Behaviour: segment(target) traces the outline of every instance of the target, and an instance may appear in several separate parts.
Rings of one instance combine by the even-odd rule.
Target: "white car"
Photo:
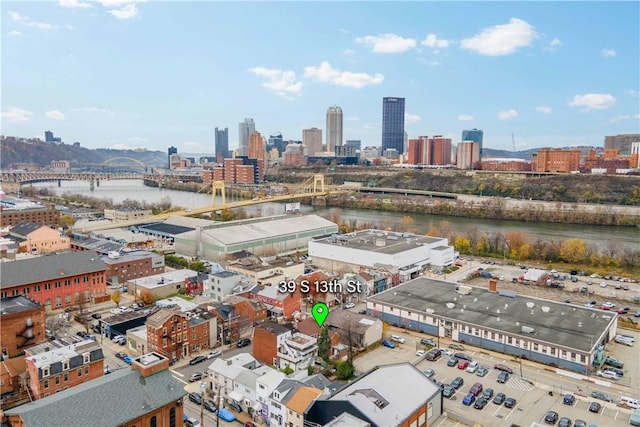
[[[477,370],[479,366],[479,363],[476,361],[474,361],[470,363],[466,369],[466,372],[473,373],[475,373]]]
[[[207,355],[207,359],[210,359],[215,358],[221,355],[221,352],[217,350],[211,352]]]
[[[426,355],[426,351],[424,350],[419,350],[414,354],[419,357]]]
[[[607,287],[607,283],[605,282],[601,282],[599,286],[602,288],[606,288]]]
[[[608,379],[616,380],[618,379],[618,375],[614,372],[605,370],[605,371],[598,370],[596,374],[598,376]]]
[[[613,339],[617,343],[631,347],[633,347],[634,343],[634,341],[628,339],[623,337],[617,336]]]
[[[116,342],[124,338],[127,338],[123,335],[117,335],[112,338],[113,343],[114,342]]]
[[[355,304],[351,302],[344,304],[345,309],[350,309],[355,307]]]
[[[403,344],[405,343],[405,339],[399,336],[395,335],[391,335],[391,341],[394,341]]]
[[[610,309],[615,307],[616,305],[614,303],[608,302],[603,303],[603,306],[606,307],[610,308]]]

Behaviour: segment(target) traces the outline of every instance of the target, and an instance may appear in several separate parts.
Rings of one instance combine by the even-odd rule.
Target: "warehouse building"
[[[439,271],[453,264],[458,254],[449,246],[446,238],[431,237],[407,233],[392,232],[371,229],[345,234],[335,234],[321,237],[311,240],[308,246],[309,256],[319,268],[334,272],[360,271],[361,266],[370,267],[384,265],[399,269],[400,281],[406,281],[417,276],[427,266]]]
[[[440,337],[448,337],[455,341],[583,373],[602,356],[602,346],[615,338],[617,314],[607,311],[520,295],[510,291],[496,291],[494,282],[490,289],[471,287],[421,277],[368,298],[366,312],[390,324]]]
[[[299,250],[306,251],[308,242],[314,237],[338,232],[337,225],[317,215],[288,216],[281,215],[236,221],[218,223],[205,227],[198,227],[194,230],[176,235],[175,240],[175,246],[176,252],[185,255],[210,260],[224,260],[228,254],[244,250],[249,251],[258,256],[292,253]]]

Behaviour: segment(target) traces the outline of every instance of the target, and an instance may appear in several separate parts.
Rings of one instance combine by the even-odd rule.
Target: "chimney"
[[[493,278],[489,280],[489,291],[492,292],[497,292],[497,279]]]
[[[131,364],[131,369],[139,371],[142,377],[147,377],[161,371],[169,368],[169,359],[157,353],[151,352],[134,359]],[[145,384],[142,379],[141,384]]]
[[[226,361],[228,366],[230,366],[232,364],[232,360],[231,359],[227,359],[227,361]]]

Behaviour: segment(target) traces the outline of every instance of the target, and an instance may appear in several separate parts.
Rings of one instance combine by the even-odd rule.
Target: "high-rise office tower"
[[[262,136],[259,132],[253,132],[248,139],[247,152],[246,156],[250,159],[255,159],[264,160],[265,156],[265,147],[264,140]]]
[[[461,141],[472,141],[478,143],[480,151],[480,156],[484,155],[483,154],[483,131],[475,128],[471,130],[462,130],[462,136]]]
[[[326,151],[334,154],[336,146],[342,146],[343,136],[343,113],[341,108],[337,106],[332,106],[328,108],[326,116]]]
[[[385,97],[383,101],[382,130],[382,149],[383,153],[387,149],[395,149],[399,154],[403,154],[404,150],[404,125],[405,103],[405,98]]]
[[[286,146],[286,144],[281,133],[277,133],[269,136],[266,151],[271,152],[275,148],[278,153],[278,157],[282,157]]]
[[[173,146],[172,146],[168,148],[168,167],[171,168],[171,157],[173,154],[177,154],[177,148]]]
[[[215,129],[215,153],[216,162],[222,163],[224,158],[230,157],[229,149],[228,134],[228,128],[220,129],[217,126]]]
[[[479,143],[472,141],[461,141],[457,146],[457,155],[456,164],[459,169],[475,169],[479,168],[480,162],[480,154]]]
[[[239,154],[242,156],[247,155],[247,149],[249,137],[251,134],[255,132],[255,124],[252,118],[245,118],[244,121],[239,124],[239,139],[238,137],[239,145]]]
[[[305,148],[305,154],[308,156],[314,156],[322,152],[322,130],[314,127],[309,129],[303,129],[302,141]]]

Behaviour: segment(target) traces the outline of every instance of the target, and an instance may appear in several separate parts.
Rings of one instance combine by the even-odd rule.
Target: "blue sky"
[[[361,139],[363,145],[380,146],[383,96],[406,97],[406,129],[410,137],[445,134],[458,143],[462,129],[483,128],[487,147],[513,150],[512,133],[518,150],[545,146],[602,145],[605,135],[640,132],[640,2],[623,2],[173,2],[118,0],[63,0],[59,2],[1,2],[2,36],[2,134],[28,137],[41,136],[47,128],[68,143],[79,141],[87,148],[145,147],[164,151],[173,144],[183,153],[213,152],[213,127],[229,127],[231,148],[237,147],[238,123],[250,116],[263,136],[281,131],[285,139],[301,140],[303,128],[324,127],[327,107],[339,104],[344,112],[344,139]]]

